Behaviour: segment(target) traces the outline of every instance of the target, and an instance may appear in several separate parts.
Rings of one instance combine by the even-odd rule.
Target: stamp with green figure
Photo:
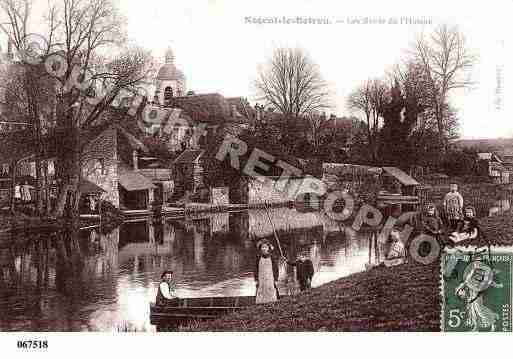
[[[445,251],[442,258],[442,292],[444,302],[442,306],[442,330],[450,332],[482,331],[487,332],[512,332],[511,310],[512,306],[512,274],[513,252],[509,250],[493,249],[490,253],[486,251],[480,252],[468,249],[456,249]]]

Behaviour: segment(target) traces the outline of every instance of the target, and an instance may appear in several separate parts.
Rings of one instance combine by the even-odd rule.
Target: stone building
[[[84,151],[82,172],[83,177],[102,188],[105,192],[105,200],[111,202],[114,206],[123,210],[133,210],[150,209],[154,201],[154,191],[156,187],[151,180],[141,174],[138,167],[139,154],[149,152],[145,145],[133,135],[119,125],[110,125],[91,140]]]

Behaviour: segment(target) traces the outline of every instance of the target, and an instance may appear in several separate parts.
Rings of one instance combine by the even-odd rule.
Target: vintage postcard
[[[0,338],[15,335],[12,347],[19,351],[47,351],[53,347],[47,333],[91,332],[129,335],[166,333],[170,338],[184,332],[511,332],[513,230],[513,49],[510,0],[475,4],[434,0],[416,4],[406,1],[333,2],[304,0],[262,1],[201,0],[196,1],[134,0],[0,0]],[[26,340],[23,333],[40,333]]]

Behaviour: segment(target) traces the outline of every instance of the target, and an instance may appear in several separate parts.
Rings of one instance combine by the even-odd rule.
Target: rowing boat
[[[191,298],[183,298],[174,300],[169,305],[163,306],[159,306],[154,303],[150,303],[150,323],[155,324],[164,321],[174,321],[189,320],[212,319],[241,309],[255,304],[255,296],[238,296],[236,297],[213,297]]]

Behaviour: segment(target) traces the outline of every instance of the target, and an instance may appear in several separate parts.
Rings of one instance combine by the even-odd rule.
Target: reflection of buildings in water
[[[229,230],[232,236],[236,236],[241,243],[244,243],[244,246],[247,248],[254,245],[252,240],[249,234],[249,214],[246,210],[238,213],[237,212],[229,214]]]
[[[14,257],[13,257],[11,249],[4,248],[0,248],[0,286],[6,286],[12,282],[14,278],[15,272],[15,266],[13,261]]]
[[[221,253],[219,253],[222,261],[222,265],[220,268],[226,272],[238,272],[241,268],[244,263],[244,256],[242,253],[244,250],[232,243],[228,243],[223,246]]]
[[[504,198],[499,201],[501,205],[502,210],[505,211],[509,211],[511,209],[510,200],[506,198]]]
[[[267,210],[249,210],[249,234],[258,238],[273,236],[273,224],[276,231],[290,231],[300,229],[305,229],[313,227],[322,226],[322,214],[316,212],[300,213],[294,209],[286,208],[271,208]]]
[[[210,221],[210,229],[212,234],[218,233],[225,234],[229,232],[230,228],[229,222],[230,214],[225,212],[226,213],[216,213],[211,215],[209,219]]]
[[[198,231],[197,227],[194,227],[193,232],[193,243],[194,263],[196,268],[201,270],[205,268],[204,253],[205,245],[204,241],[205,233],[203,232]]]
[[[149,219],[147,222],[148,239],[149,243],[156,243],[155,238],[155,227],[153,224],[152,219]]]
[[[81,246],[85,255],[82,257],[83,265],[83,275],[87,277],[101,278],[112,277],[117,270],[118,266],[119,229],[118,227],[111,232],[106,234],[100,234],[95,230],[89,231],[89,241],[87,242],[83,240]]]
[[[175,241],[176,237],[176,233],[175,228],[170,221],[163,221],[162,225],[163,241],[165,243],[172,243]]]

